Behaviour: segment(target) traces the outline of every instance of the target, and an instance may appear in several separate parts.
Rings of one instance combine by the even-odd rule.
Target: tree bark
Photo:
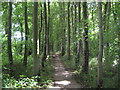
[[[68,41],[67,54],[67,59],[70,60],[70,2],[68,2]]]
[[[12,51],[11,38],[11,32],[12,22],[11,24],[12,20],[12,2],[9,2],[9,11],[8,16],[9,14],[8,21],[8,29],[7,27],[8,40],[7,39],[8,43],[8,56],[10,67],[10,75],[12,75],[12,73],[13,69],[12,71],[13,62]]]
[[[84,39],[83,43],[84,41],[83,54],[83,59],[84,61],[82,67],[82,72],[87,73],[88,73],[89,63],[88,65],[89,61],[89,54],[88,41],[88,20],[87,22],[88,18],[88,14],[87,7],[87,2],[83,2],[83,17],[84,23],[83,21],[84,29],[84,34],[83,35]]]
[[[78,46],[77,55],[77,59],[76,64],[78,64],[80,60],[80,58],[81,54],[80,56],[81,52],[80,54],[82,48],[81,47],[82,43],[81,38],[81,28],[80,30],[81,24],[81,2],[78,2],[78,22],[79,22],[78,26],[79,30],[78,28],[79,32],[79,35],[78,35],[80,39],[78,42]]]
[[[23,65],[26,66],[27,66],[27,62],[28,50],[28,25],[27,20],[28,22],[27,16],[28,18],[27,11],[27,2],[25,2],[25,14],[24,12],[25,18],[25,45],[24,58]]]
[[[50,2],[48,0],[48,21],[47,26],[48,24],[47,29],[48,27],[47,31],[48,29],[47,33],[48,31],[47,36],[47,53],[49,56],[50,52],[50,33],[49,35],[50,31]]]
[[[44,67],[44,63],[47,56],[46,51],[47,39],[47,15],[46,2],[44,2],[44,23],[45,27],[44,32],[44,38],[43,51],[42,63],[42,67]]]
[[[102,76],[103,78],[102,73],[103,73],[102,70],[102,64],[103,50],[103,35],[102,22],[102,2],[98,2],[98,14],[99,28],[99,48],[98,61],[98,88],[101,88],[103,83]]]
[[[42,48],[41,39],[41,33],[43,30],[43,20],[42,22],[43,18],[42,12],[43,14],[42,7],[42,3],[40,3],[41,10],[40,13],[41,14],[40,17],[40,24],[39,37],[39,54],[40,54],[42,50],[41,46]]]
[[[65,46],[66,40],[65,33],[66,31],[65,26],[66,28],[65,23],[62,23],[62,28],[63,26],[62,30],[63,28],[63,32],[62,45],[62,56],[66,55],[65,54]],[[62,22],[63,22],[67,21],[65,19],[65,15],[64,17],[65,13],[65,3],[63,1],[62,6]]]
[[[77,55],[77,41],[76,43],[77,37],[76,38],[77,34],[77,7],[76,3],[74,3],[75,12],[74,23],[74,27],[75,27],[74,31],[75,29],[74,34],[74,43],[73,41],[74,45],[74,52],[76,57]]]
[[[34,2],[34,19],[33,17],[34,21],[33,19],[34,23],[33,21],[34,31],[34,39],[33,37],[34,45],[34,75],[39,75],[40,73],[39,74],[40,70],[39,72],[40,68],[39,64],[40,65],[38,58],[37,51],[37,47],[38,33],[38,2]]]

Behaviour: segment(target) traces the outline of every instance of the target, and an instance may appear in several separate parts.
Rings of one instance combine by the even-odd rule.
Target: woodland
[[[118,88],[120,85],[120,77],[119,79],[120,71],[119,73],[120,67],[120,2],[2,2],[2,10],[0,14],[2,18],[1,28],[0,35],[0,39],[2,42],[2,54],[0,51],[0,57],[2,57],[2,88],[41,88],[46,89],[50,87],[54,81],[54,75],[53,63],[57,61],[56,57],[59,57],[60,62],[64,65],[66,69],[71,71],[76,82],[83,88]]]

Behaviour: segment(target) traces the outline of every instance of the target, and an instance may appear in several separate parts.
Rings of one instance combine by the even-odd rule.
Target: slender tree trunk
[[[41,45],[42,47],[41,42],[41,33],[43,30],[43,23],[42,19],[43,21],[42,9],[42,2],[40,5],[41,9],[40,14],[41,12],[40,20],[40,24],[39,37],[39,54],[40,54],[42,50]]]
[[[80,60],[80,58],[81,54],[80,56],[81,52],[80,54],[82,48],[81,47],[82,43],[81,38],[81,28],[80,30],[81,24],[81,2],[78,2],[78,21],[79,19],[78,23],[79,22],[78,26],[79,24],[78,28],[79,27],[78,31],[79,29],[79,35],[77,36],[80,36],[80,40],[78,42],[78,50],[77,53],[78,51],[77,55],[77,59],[76,64],[78,64]]]
[[[65,35],[66,31],[66,26],[65,21],[66,23],[65,12],[65,2],[63,2],[62,5],[62,23],[63,21],[62,25],[63,29],[62,27],[63,31],[63,35],[62,42],[62,56],[66,55],[65,54],[65,51],[66,47],[65,49],[66,41],[66,35],[65,37],[66,33]]]
[[[89,54],[88,41],[88,20],[87,22],[88,18],[88,14],[87,7],[87,2],[83,2],[83,17],[84,23],[83,21],[84,27],[84,33],[83,38],[84,36],[84,40],[83,43],[84,41],[83,54],[83,60],[84,60],[82,68],[82,72],[87,73],[88,73],[89,63],[88,65],[89,61]]]
[[[43,52],[42,63],[42,67],[44,67],[44,63],[47,56],[46,54],[46,50],[47,40],[47,15],[46,2],[44,2],[44,20],[45,18],[44,23],[45,27],[44,32],[44,42],[43,46],[44,44],[43,48]]]
[[[48,25],[47,23],[48,27],[47,26],[48,30],[47,33],[48,31],[47,37],[48,35],[47,40],[47,52],[48,56],[50,53],[50,33],[49,35],[50,31],[50,2],[48,2]]]
[[[95,28],[93,27],[95,27],[94,20],[94,6],[92,5],[92,19],[93,25],[92,23],[93,30],[93,32]],[[91,3],[93,4],[95,2]]]
[[[41,30],[42,28],[41,37],[41,50],[43,53],[44,49],[44,14],[43,16],[44,12],[43,9],[42,9],[41,10]],[[41,8],[42,8],[43,8],[42,3],[41,4]]]
[[[102,73],[103,73],[102,70],[102,64],[103,50],[103,35],[102,22],[102,2],[98,2],[98,14],[99,28],[99,48],[98,61],[98,88],[101,88],[103,83],[102,76],[103,78]]]
[[[70,2],[68,2],[68,42],[67,53],[67,57],[69,61],[70,59]]]
[[[74,51],[76,57],[77,55],[77,41],[76,43],[77,37],[76,38],[77,34],[77,7],[76,3],[74,3],[75,5],[74,4],[75,11],[74,24],[75,29],[74,34]]]
[[[24,61],[23,62],[24,66],[27,66],[27,62],[28,50],[28,29],[27,16],[27,2],[25,2],[25,46],[24,57]]]
[[[64,13],[65,15],[64,6],[64,1],[61,6],[62,7],[61,10],[62,17],[61,15],[62,21],[61,20],[62,24],[62,27],[61,25],[62,29],[62,34],[63,32],[62,41],[62,48],[61,53],[62,51],[62,56],[66,55],[65,54],[65,22],[64,24],[65,20]]]
[[[84,23],[83,21],[84,27],[84,33],[83,38],[84,36],[84,40],[83,43],[84,41],[83,54],[83,60],[84,60],[82,68],[82,72],[88,73],[88,69],[89,65],[88,66],[89,60],[89,54],[88,41],[88,20],[87,22],[88,18],[87,12],[88,14],[87,7],[87,2],[83,2],[83,17]]]
[[[39,67],[40,64],[38,58],[37,51],[37,47],[38,33],[38,2],[34,2],[34,19],[33,17],[34,21],[33,19],[34,23],[33,21],[34,31],[34,39],[33,37],[34,45],[34,75],[39,75],[40,73],[39,74],[40,70],[39,72],[40,66]]]
[[[59,14],[60,21],[61,25],[60,23],[60,29],[58,30],[62,32],[59,32],[63,35],[64,31],[63,33],[63,8],[62,3],[63,2],[59,3],[59,9],[60,13]],[[63,41],[63,36],[60,38],[61,46],[61,53],[63,54],[63,48],[64,50],[63,44],[64,46]],[[64,55],[62,55],[62,56],[63,56]]]
[[[11,24],[12,20],[12,2],[9,2],[9,11],[8,16],[9,14],[8,21],[7,33],[8,35],[8,57],[10,65],[10,75],[12,75],[12,71],[14,70],[12,70],[13,62],[12,52],[11,39],[11,32],[12,22]]]
[[[75,2],[70,3],[72,4],[70,14],[71,12],[70,16],[71,15],[70,19],[71,17],[71,30],[72,36],[71,34],[72,38],[72,42],[74,45],[75,39],[74,35],[75,37],[75,32],[74,21],[74,15],[75,17],[74,10],[74,5],[73,7],[74,3]],[[73,50],[74,52],[74,47]]]

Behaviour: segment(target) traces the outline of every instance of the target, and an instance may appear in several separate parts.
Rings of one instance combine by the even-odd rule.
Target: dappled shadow
[[[77,83],[76,82],[72,75],[73,73],[70,71],[66,70],[59,57],[60,56],[56,56],[53,60],[53,65],[54,73],[53,78],[54,76],[54,81],[52,87],[49,88],[58,88],[56,89],[65,88],[81,88],[81,86]]]

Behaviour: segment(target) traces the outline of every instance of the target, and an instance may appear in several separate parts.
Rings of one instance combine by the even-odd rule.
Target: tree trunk
[[[47,33],[48,31],[47,36],[47,53],[49,56],[50,52],[50,33],[49,35],[50,31],[50,2],[48,0],[48,22],[47,26],[48,24],[47,29],[48,27],[47,31],[48,29]]]
[[[40,64],[38,59],[37,50],[37,46],[38,32],[38,2],[34,2],[34,19],[33,17],[34,21],[33,19],[34,23],[33,21],[34,31],[34,39],[33,37],[34,45],[34,75],[39,75],[40,73],[39,74],[40,65],[39,67]]]
[[[9,14],[8,21],[8,26],[7,30],[8,38],[8,57],[10,65],[10,75],[12,75],[12,71],[14,70],[12,70],[13,62],[12,52],[11,39],[11,32],[12,22],[11,24],[12,20],[11,21],[12,17],[12,2],[9,2],[9,11],[8,16]]]
[[[75,29],[74,28],[75,32],[74,30],[74,37],[73,35],[74,39],[74,43],[73,41],[74,45],[74,49],[75,57],[77,56],[77,41],[76,43],[77,37],[76,38],[77,34],[77,7],[76,3],[74,3],[75,13],[74,21],[74,25]]]
[[[40,24],[39,37],[39,54],[40,54],[42,50],[41,46],[42,48],[41,41],[41,33],[43,30],[43,20],[42,22],[43,18],[42,11],[43,13],[42,8],[42,2],[40,5],[41,9],[40,14],[41,12],[40,20]]]
[[[102,64],[103,50],[103,35],[102,22],[102,2],[98,2],[98,14],[99,28],[99,48],[98,61],[98,88],[101,88],[102,86],[103,81],[102,78],[103,77],[102,74]]]
[[[71,30],[72,36],[71,34],[72,38],[72,42],[74,45],[75,40],[74,35],[75,37],[75,32],[74,19],[74,15],[75,17],[74,10],[74,5],[73,7],[74,3],[75,2],[70,3],[72,4],[70,13],[71,17],[70,16],[71,22]],[[74,52],[74,47],[73,50]]]
[[[88,18],[88,14],[87,7],[87,2],[83,2],[83,17],[84,23],[83,21],[84,29],[84,33],[83,38],[84,36],[84,40],[83,43],[84,41],[83,54],[83,60],[84,60],[82,68],[82,72],[87,73],[88,73],[89,63],[88,65],[89,61],[89,54],[88,41],[88,20],[87,22]]]
[[[47,40],[47,15],[46,2],[44,2],[44,26],[45,24],[44,33],[44,38],[43,51],[42,63],[42,67],[44,67],[44,63],[47,56],[46,54],[46,50]]]
[[[78,64],[80,60],[80,55],[81,57],[80,53],[81,55],[80,51],[81,53],[81,47],[82,43],[81,39],[81,28],[80,30],[81,24],[81,2],[78,2],[78,19],[79,25],[78,23],[79,30],[78,28],[79,32],[79,35],[78,35],[80,38],[80,40],[78,42],[78,46],[77,55],[77,59],[76,64]]]
[[[70,2],[68,2],[68,41],[67,54],[67,59],[70,60]]]
[[[27,66],[27,62],[28,50],[28,29],[27,16],[27,2],[25,2],[25,45],[24,58],[23,65],[26,66]]]
[[[66,42],[65,31],[66,33],[65,26],[66,28],[65,23],[62,23],[62,28],[63,26],[62,30],[63,28],[63,32],[62,45],[62,56],[66,55],[65,54],[65,44]],[[65,3],[63,1],[62,6],[62,21],[65,22],[66,20],[65,19],[65,15],[64,17],[65,13]]]

